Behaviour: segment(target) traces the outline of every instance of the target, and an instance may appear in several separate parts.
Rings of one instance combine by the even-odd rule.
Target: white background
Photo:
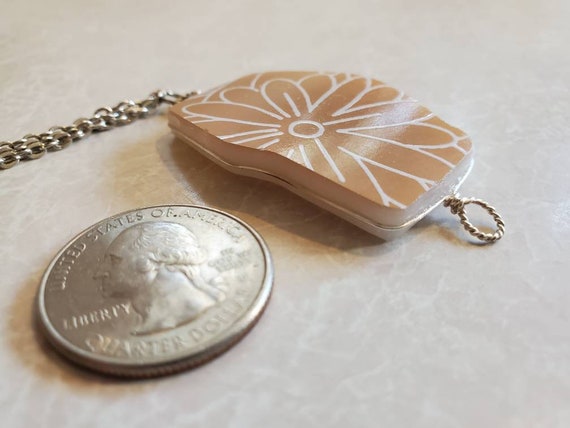
[[[206,89],[251,72],[281,69],[348,71],[382,79],[414,96],[452,124],[470,133],[476,148],[476,164],[462,192],[490,200],[506,218],[508,233],[500,243],[485,247],[468,244],[465,234],[448,212],[441,207],[399,240],[386,244],[281,189],[254,180],[231,176],[171,137],[163,115],[87,139],[66,150],[0,173],[0,410],[2,427],[58,426],[185,427],[566,427],[570,425],[570,326],[569,315],[570,193],[569,158],[570,10],[567,1],[492,0],[462,1],[184,1],[0,1],[0,137],[9,141],[91,113],[95,108],[129,98],[141,98],[155,88]],[[206,366],[166,378],[132,382],[110,379],[71,367],[43,345],[32,322],[33,301],[42,272],[60,247],[84,228],[110,215],[136,207],[165,203],[197,203],[229,211],[253,225],[266,238],[275,259],[276,277],[273,299],[257,327],[237,347]]]

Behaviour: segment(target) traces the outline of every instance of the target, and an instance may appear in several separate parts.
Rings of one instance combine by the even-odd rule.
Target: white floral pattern
[[[384,206],[403,209],[436,184],[471,151],[471,142],[463,132],[447,124],[417,102],[396,89],[376,80],[344,73],[292,72],[270,72],[247,76],[186,101],[181,110],[187,120],[228,143],[275,152],[316,172]]]

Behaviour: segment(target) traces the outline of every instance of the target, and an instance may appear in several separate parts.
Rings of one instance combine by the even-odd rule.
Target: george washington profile
[[[130,227],[119,234],[107,249],[104,259],[94,277],[101,280],[101,289],[104,296],[128,299],[134,309],[142,318],[142,322],[133,334],[141,335],[153,333],[178,326],[192,321],[202,313],[225,299],[225,292],[220,288],[206,281],[201,274],[201,265],[207,261],[207,254],[200,246],[196,236],[187,228],[179,224],[170,222],[147,222]]]

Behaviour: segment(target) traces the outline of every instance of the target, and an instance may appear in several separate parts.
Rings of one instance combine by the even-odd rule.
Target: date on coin
[[[207,362],[237,343],[253,326],[263,311],[270,297],[273,280],[272,261],[266,244],[252,228],[237,218],[217,210],[198,206],[173,205],[149,207],[122,213],[95,224],[77,236],[63,248],[51,263],[43,277],[37,299],[39,324],[49,340],[60,353],[77,363],[97,371],[120,376],[155,376],[175,372]]]

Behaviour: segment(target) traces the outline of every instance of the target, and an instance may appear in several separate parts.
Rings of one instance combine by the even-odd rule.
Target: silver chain
[[[97,109],[91,118],[79,118],[69,126],[53,126],[46,132],[39,134],[29,134],[20,139],[13,142],[0,142],[0,170],[10,169],[22,161],[37,159],[41,157],[47,152],[63,150],[73,142],[79,141],[94,132],[103,132],[118,126],[126,125],[138,119],[144,118],[156,111],[163,104],[174,104],[199,93],[195,91],[185,94],[178,94],[169,90],[159,90],[151,93],[147,98],[140,101],[125,100],[112,107],[105,107]]]

